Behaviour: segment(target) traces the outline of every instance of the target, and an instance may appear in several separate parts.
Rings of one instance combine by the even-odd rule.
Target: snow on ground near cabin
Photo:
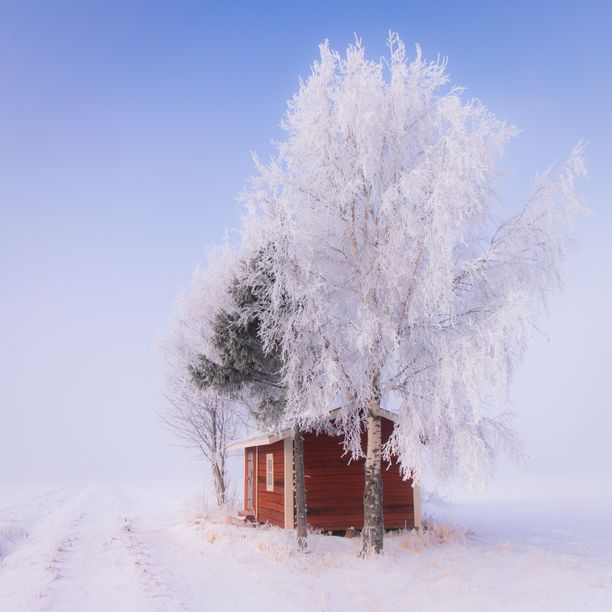
[[[441,523],[429,534],[398,534],[387,537],[385,557],[363,561],[357,558],[359,540],[319,535],[311,536],[311,553],[306,556],[295,553],[291,535],[277,529],[237,527],[199,512],[196,494],[186,496],[156,488],[105,484],[74,484],[42,490],[16,488],[0,491],[0,611],[37,610],[85,611],[262,610],[601,610],[612,609],[612,503],[579,501],[527,502],[509,504],[429,505],[424,510]],[[448,528],[448,519],[461,527]]]

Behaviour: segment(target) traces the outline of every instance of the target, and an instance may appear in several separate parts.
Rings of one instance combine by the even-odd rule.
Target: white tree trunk
[[[381,428],[381,417],[376,415],[371,408],[368,412],[367,425],[367,451],[365,465],[364,510],[364,523],[362,533],[362,543],[361,556],[365,557],[372,552],[379,554],[383,552],[384,525],[383,506],[383,492],[381,468],[381,445],[382,441]]]
[[[223,507],[225,505],[226,497],[226,486],[224,469],[217,464],[213,462],[211,466],[212,468],[215,491],[217,503],[219,507]]]
[[[297,527],[297,541],[299,549],[303,550],[307,548],[307,515],[306,496],[304,466],[304,456],[303,433],[297,426],[294,433],[294,479]]]

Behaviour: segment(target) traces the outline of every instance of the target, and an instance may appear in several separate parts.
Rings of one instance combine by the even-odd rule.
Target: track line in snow
[[[53,566],[58,571],[58,579],[53,582],[44,594],[45,610],[49,610],[126,611],[164,612],[169,609],[164,600],[167,594],[163,584],[151,575],[133,537],[133,523],[120,500],[110,486],[96,489],[83,510],[83,517],[77,529],[65,541]]]
[[[84,488],[59,500],[54,498],[53,503],[49,503],[45,514],[43,504],[34,504],[34,508],[29,510],[29,520],[23,521],[27,528],[27,534],[16,548],[3,558],[0,564],[0,610],[23,611],[43,610],[44,605],[42,600],[50,584],[59,578],[58,561],[65,547],[70,546],[70,534],[74,533],[82,519],[82,505],[91,494],[90,488]]]
[[[81,492],[81,488],[71,485],[66,485],[49,489],[41,493],[25,493],[19,489],[12,494],[20,499],[6,503],[11,497],[3,490],[4,499],[0,509],[0,574],[2,570],[2,560],[22,545],[27,543],[31,533],[41,521],[47,520],[50,514],[68,503]]]
[[[0,520],[21,520],[29,535],[14,545],[0,562],[0,610],[14,612],[179,612],[201,610],[227,611],[247,608],[255,612],[330,610],[404,609],[408,602],[416,609],[447,609],[450,601],[466,609],[489,609],[605,609],[612,601],[612,559],[609,546],[576,549],[570,536],[544,521],[534,519],[521,530],[503,533],[510,520],[463,538],[461,529],[438,539],[437,532],[388,536],[385,556],[365,561],[357,558],[358,541],[312,534],[309,556],[298,554],[291,534],[275,528],[246,529],[199,515],[184,497],[155,490],[150,494],[140,486],[95,485],[51,491],[24,500],[23,495],[0,516]],[[579,542],[609,537],[595,530]]]
[[[143,528],[142,522],[126,517],[123,530],[127,548],[132,556],[135,565],[139,570],[148,596],[157,600],[161,610],[168,611],[190,610],[189,606],[182,601],[179,591],[171,587],[176,581],[176,573],[169,565],[165,565],[152,542],[155,538],[155,528]]]

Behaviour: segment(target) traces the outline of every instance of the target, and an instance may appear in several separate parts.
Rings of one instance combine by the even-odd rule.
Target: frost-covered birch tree
[[[234,253],[227,246],[210,253],[207,268],[197,268],[194,272],[189,288],[178,297],[170,326],[161,346],[164,360],[161,388],[164,404],[159,416],[166,427],[184,446],[197,450],[210,464],[217,502],[220,507],[226,503],[228,476],[226,471],[227,445],[237,436],[242,421],[236,399],[215,389],[201,387],[193,378],[192,370],[203,352],[210,350],[213,319],[217,312],[226,305],[228,300],[225,289],[235,262]]]
[[[270,163],[257,163],[258,174],[243,197],[248,211],[243,232],[246,249],[271,241],[266,265],[275,279],[265,298],[273,306],[262,312],[262,340],[282,347],[288,413],[303,427],[312,426],[332,408],[339,408],[337,423],[345,435],[346,450],[354,457],[365,457],[363,553],[383,551],[383,522],[381,457],[399,461],[404,476],[419,481],[425,466],[443,480],[453,478],[479,486],[489,475],[498,443],[507,437],[507,429],[493,410],[507,389],[550,290],[558,286],[568,226],[581,205],[573,181],[586,173],[580,145],[564,164],[552,167],[539,177],[525,203],[503,207],[495,192],[496,164],[517,129],[495,118],[479,100],[467,99],[461,89],[449,85],[445,61],[425,62],[418,47],[414,58],[408,59],[403,42],[391,35],[389,60],[369,61],[360,42],[350,46],[343,57],[322,43],[319,58],[289,104],[282,126],[286,135]],[[398,418],[389,441],[381,445],[381,408],[393,412]],[[367,449],[362,449],[361,432],[367,428]]]

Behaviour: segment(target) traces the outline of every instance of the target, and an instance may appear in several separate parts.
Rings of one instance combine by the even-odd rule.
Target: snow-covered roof
[[[227,445],[227,451],[233,451],[258,446],[269,445],[289,437],[292,435],[291,429],[286,429],[279,432],[259,433],[244,439],[237,440]],[[381,417],[386,418],[394,422],[397,422],[397,415],[386,410],[380,409],[378,411]],[[333,418],[334,414],[338,412],[340,408],[330,411],[329,416]]]
[[[252,447],[272,444],[288,437],[292,434],[290,428],[277,433],[270,433],[266,434],[262,433],[257,434],[248,438],[235,441],[227,445],[227,450],[232,451]]]

